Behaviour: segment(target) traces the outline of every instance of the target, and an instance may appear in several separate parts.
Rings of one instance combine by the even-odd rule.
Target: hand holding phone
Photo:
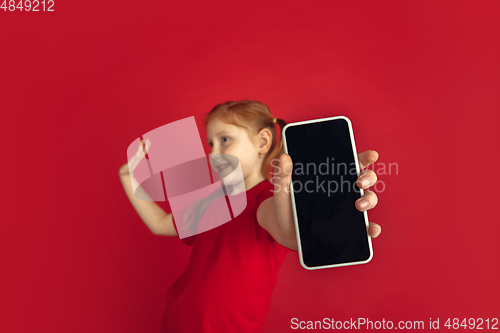
[[[371,260],[373,253],[370,236],[376,237],[380,231],[375,224],[369,224],[366,212],[377,204],[376,195],[370,191],[362,191],[376,182],[376,174],[369,169],[364,178],[368,179],[368,184],[361,184],[360,170],[377,160],[378,154],[372,150],[362,153],[358,161],[350,119],[340,116],[287,124],[283,130],[285,151],[293,161],[290,189],[290,197],[297,238],[298,248],[301,265],[307,269],[317,269],[365,263]],[[363,199],[367,199],[368,207],[364,208],[359,205]],[[284,160],[288,155],[284,154]]]

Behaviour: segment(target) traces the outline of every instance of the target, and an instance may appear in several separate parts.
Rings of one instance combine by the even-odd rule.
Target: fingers
[[[145,157],[151,144],[150,140],[149,139],[143,140],[141,138],[141,141],[137,151],[135,155],[128,162],[131,175],[141,160]]]
[[[359,166],[361,170],[365,169],[368,166],[374,163],[378,160],[379,156],[378,152],[377,152],[373,150],[368,150],[358,154],[358,158]]]
[[[375,184],[377,180],[377,176],[375,172],[373,170],[365,169],[360,174],[360,175],[357,180],[357,186],[363,189],[365,189]]]
[[[151,145],[151,143],[149,139],[146,139],[145,142],[145,154],[148,154],[149,150],[149,148]]]
[[[375,238],[379,236],[381,232],[381,226],[375,223],[371,222],[369,222],[368,233],[371,236],[369,237]]]
[[[145,140],[141,139],[141,143],[138,148],[136,155],[137,156],[141,158],[143,157],[143,154],[146,155],[151,144],[150,140],[148,139]]]
[[[369,190],[365,190],[364,195],[357,200],[356,200],[355,204],[356,208],[360,211],[365,211],[373,208],[377,205],[378,201],[377,195],[373,192]]]
[[[358,158],[359,166],[362,171],[357,180],[358,187],[365,189],[364,195],[356,201],[355,206],[360,211],[366,211],[375,207],[378,202],[378,198],[376,194],[370,190],[366,190],[369,187],[375,184],[377,180],[377,174],[372,170],[363,170],[364,169],[378,160],[379,156],[378,152],[372,150],[368,150],[358,154]],[[379,236],[381,232],[381,226],[373,222],[369,222],[368,233],[370,237],[375,238]]]
[[[136,153],[135,156],[140,157],[141,157],[141,156],[144,152],[144,142],[142,138],[141,140]]]
[[[278,173],[279,175],[284,177],[291,174],[293,167],[292,159],[291,158],[288,154],[284,153],[280,155],[278,163],[277,162],[275,172],[274,174]]]

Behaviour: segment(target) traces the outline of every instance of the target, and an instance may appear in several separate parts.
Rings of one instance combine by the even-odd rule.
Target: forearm
[[[164,222],[167,214],[160,206],[153,201],[149,201],[138,199],[134,193],[132,185],[132,177],[128,172],[128,166],[126,163],[120,170],[120,179],[126,194],[128,198],[140,217],[146,225],[154,234],[158,234],[162,227],[162,222]],[[144,198],[151,199],[141,186],[136,189],[139,196]]]
[[[276,228],[280,234],[280,238],[284,244],[283,245],[293,250],[298,251],[298,246],[297,237],[294,220],[293,213],[289,202],[290,198],[286,196],[285,200],[285,204],[280,206],[281,207],[276,207],[276,201],[273,206],[275,211],[275,223],[277,226]]]
[[[293,250],[297,251],[298,249],[297,236],[295,228],[295,225],[292,223],[285,223],[285,227],[282,227],[278,221],[278,219],[276,223],[278,226],[279,231],[280,229],[281,238],[285,244],[282,244],[285,246]]]

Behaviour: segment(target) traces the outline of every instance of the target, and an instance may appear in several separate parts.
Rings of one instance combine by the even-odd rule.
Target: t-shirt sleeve
[[[270,187],[266,186],[265,188],[256,195],[254,203],[255,211],[255,217],[257,213],[257,211],[261,203],[267,199],[274,196],[273,186]],[[261,227],[269,236],[275,245],[279,248],[288,250],[290,249],[278,243],[274,238],[268,231]]]
[[[194,242],[195,238],[196,235],[193,235],[193,236],[182,238],[179,239],[185,244],[189,246],[192,246]],[[175,221],[174,217],[172,214],[172,218],[174,226],[174,227],[177,233],[179,234]]]
[[[269,198],[274,196],[274,193],[272,189],[266,186],[265,188],[258,193],[257,194],[255,200],[255,213],[256,213],[258,208],[262,202]]]

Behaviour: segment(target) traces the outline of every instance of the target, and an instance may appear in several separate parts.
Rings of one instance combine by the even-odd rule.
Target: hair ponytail
[[[273,124],[277,125],[279,130],[272,131],[273,133],[273,142],[271,146],[270,152],[266,156],[262,168],[262,173],[268,181],[271,179],[269,168],[271,168],[271,172],[273,172],[272,168],[273,169],[277,164],[272,162],[278,160],[284,152],[283,140],[282,135],[282,131],[286,123],[284,120],[277,118],[275,124],[274,123],[274,117],[273,120]],[[277,141],[276,135],[279,131],[279,141]]]

